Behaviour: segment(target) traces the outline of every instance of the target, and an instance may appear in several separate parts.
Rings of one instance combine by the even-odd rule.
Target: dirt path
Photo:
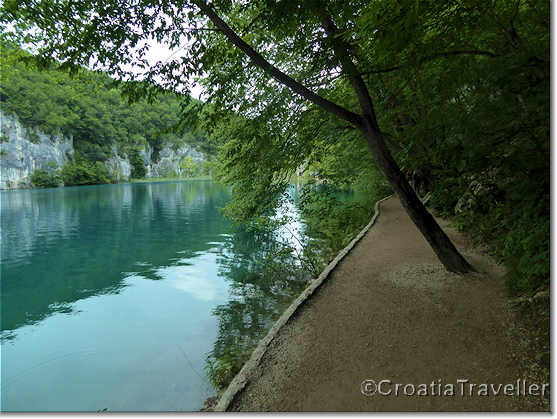
[[[513,357],[519,350],[514,343],[519,340],[511,335],[513,318],[503,284],[503,270],[472,246],[465,236],[442,224],[456,245],[479,272],[465,277],[446,273],[438,262],[432,250],[409,219],[396,197],[383,202],[378,221],[336,268],[322,287],[296,312],[271,343],[258,368],[243,391],[237,395],[229,410],[256,411],[402,411],[519,410],[536,408],[539,397],[504,396],[502,387],[499,396],[477,396],[479,387],[472,388],[474,396],[469,396],[469,385],[457,383],[457,379],[468,379],[471,384],[513,384],[516,393],[516,379],[523,378],[519,360]],[[390,396],[362,395],[361,384],[364,379],[389,380],[382,385],[382,392],[392,391]],[[394,396],[396,383],[413,384],[416,394],[407,397],[399,386],[399,396]],[[449,392],[452,383],[454,396],[438,396],[439,390]],[[417,395],[418,389],[423,389],[426,383],[428,396]],[[373,382],[363,388],[373,392]],[[408,386],[405,393],[412,393],[412,387]],[[459,395],[462,387],[466,396]]]

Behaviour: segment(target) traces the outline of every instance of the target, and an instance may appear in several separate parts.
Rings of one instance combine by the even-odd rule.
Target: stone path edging
[[[250,358],[235,377],[222,395],[214,409],[215,412],[222,412],[226,411],[231,403],[239,392],[243,390],[253,372],[258,366],[269,345],[281,328],[285,325],[295,312],[315,291],[327,278],[341,260],[343,259],[374,224],[380,213],[380,203],[394,196],[391,195],[376,202],[375,207],[375,212],[370,221],[346,247],[340,251],[336,257],[332,260],[316,279],[311,280],[307,287],[292,303],[283,313],[271,328],[267,334],[259,343],[251,355]]]

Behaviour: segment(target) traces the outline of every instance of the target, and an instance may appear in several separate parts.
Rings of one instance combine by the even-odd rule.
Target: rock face
[[[205,160],[204,154],[187,145],[185,145],[175,150],[166,146],[161,149],[156,162],[153,160],[153,153],[151,149],[144,150],[142,154],[146,165],[147,172],[145,177],[164,177],[169,176],[174,173],[180,175],[182,171],[179,164],[189,155],[196,164]]]
[[[0,112],[0,189],[12,189],[30,186],[30,175],[34,170],[44,168],[52,161],[61,167],[69,160],[73,159],[74,150],[72,137],[64,137],[60,135],[48,135],[35,130],[23,127],[15,116],[6,115]]]
[[[59,135],[48,135],[34,129],[23,127],[16,116],[6,115],[0,111],[0,189],[13,189],[30,187],[30,177],[33,171],[39,169],[45,169],[54,162],[59,168],[69,161],[73,161],[74,152],[72,136],[66,137]],[[158,158],[154,161],[152,149],[147,146],[141,152],[145,162],[147,172],[145,176],[150,178],[180,175],[182,171],[180,165],[185,157],[190,156],[194,162],[198,163],[205,160],[204,154],[187,145],[176,149],[166,146],[159,153]],[[110,158],[104,162],[108,169],[117,181],[128,181],[131,175],[131,165],[127,156],[118,154],[115,146],[113,146]]]
[[[112,152],[111,157],[105,161],[105,165],[110,172],[116,179],[118,181],[129,181],[131,174],[131,166],[127,156],[124,158],[118,154],[115,146],[112,146]]]

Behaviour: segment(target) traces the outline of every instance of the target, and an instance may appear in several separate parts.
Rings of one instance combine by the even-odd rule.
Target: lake
[[[237,231],[218,211],[231,198],[228,188],[208,180],[103,185],[1,192],[1,410],[6,411],[167,411],[198,410],[206,398],[216,393],[206,374],[208,355],[220,356],[253,346],[273,321],[305,285],[306,277],[269,278],[260,264],[276,246],[258,235]]]

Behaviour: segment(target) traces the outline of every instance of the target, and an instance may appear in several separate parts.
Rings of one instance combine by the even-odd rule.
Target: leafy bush
[[[550,271],[550,245],[549,186],[542,183],[533,186],[528,179],[521,181],[516,178],[500,187],[489,185],[485,179],[480,181],[485,185],[481,194],[471,194],[463,179],[446,178],[439,181],[434,186],[431,205],[439,214],[452,217],[458,227],[469,232],[475,241],[490,244],[493,255],[506,265],[509,271],[507,278],[507,286],[512,293],[531,292],[540,288],[549,287]],[[461,208],[455,215],[455,207]],[[460,205],[464,200],[466,205]]]
[[[203,176],[212,176],[214,172],[216,172],[217,161],[215,160],[205,160],[200,163],[200,175]]]
[[[177,178],[179,177],[178,174],[173,168],[169,167],[163,172],[163,177],[168,178]]]
[[[140,179],[145,177],[146,173],[146,169],[145,164],[144,157],[140,154],[138,149],[132,149],[129,153],[129,160],[132,167],[131,170],[131,177],[136,179]]]
[[[98,184],[112,183],[114,180],[103,163],[98,161],[96,163],[92,164],[81,158],[76,160],[75,164],[69,162],[64,165],[61,171],[61,177],[65,186],[77,185]]]
[[[195,162],[191,156],[186,156],[180,164],[180,168],[182,171],[182,175],[185,177],[192,177],[196,175],[198,171],[198,168]]]
[[[60,185],[61,179],[59,170],[51,171],[46,170],[42,169],[37,169],[32,172],[31,177],[31,182],[34,187],[41,188],[56,187]]]

